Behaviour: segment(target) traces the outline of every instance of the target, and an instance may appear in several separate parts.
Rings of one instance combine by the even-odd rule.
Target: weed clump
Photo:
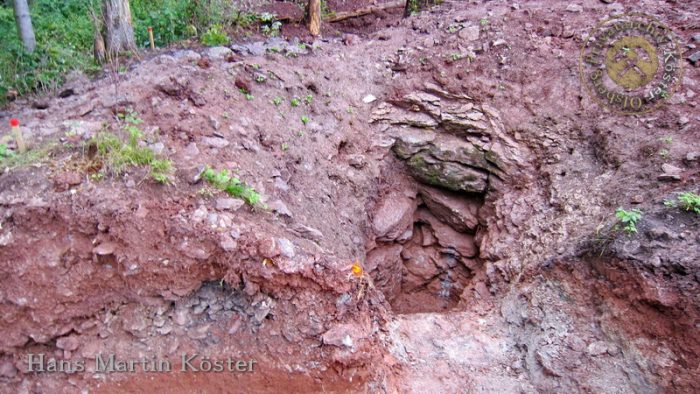
[[[693,192],[688,191],[679,193],[677,201],[671,200],[665,201],[665,205],[672,207],[678,207],[686,211],[691,211],[696,213],[700,215],[700,195]]]
[[[248,204],[252,206],[260,206],[261,195],[252,188],[244,183],[238,178],[229,174],[229,171],[224,169],[217,172],[208,165],[202,175],[203,179],[211,184],[218,189],[225,191],[228,194],[233,197],[243,199]]]
[[[127,168],[140,166],[149,167],[151,178],[162,184],[171,184],[172,161],[160,157],[152,150],[146,146],[138,145],[144,137],[138,125],[143,121],[131,110],[121,117],[125,123],[122,128],[128,135],[127,141],[123,141],[118,135],[107,131],[103,131],[92,137],[88,144],[88,152],[93,149],[102,169],[116,176],[123,174]],[[96,179],[102,179],[99,175]]]
[[[632,209],[628,211],[622,208],[618,208],[615,213],[615,215],[618,219],[623,230],[628,234],[632,234],[637,233],[637,222],[641,219],[642,215],[641,210],[637,209]]]

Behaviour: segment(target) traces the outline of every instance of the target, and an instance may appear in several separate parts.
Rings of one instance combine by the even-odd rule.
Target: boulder
[[[421,152],[411,157],[407,163],[411,174],[420,181],[430,185],[439,186],[455,191],[462,191],[470,193],[483,193],[486,191],[488,182],[488,173],[476,169],[472,167],[449,161],[443,161],[426,152]]]
[[[232,50],[226,47],[213,47],[206,50],[205,53],[206,56],[213,60],[224,60],[234,53]]]
[[[416,245],[410,245],[402,251],[401,255],[404,259],[404,265],[408,272],[426,281],[426,283],[440,273],[440,269],[436,266],[435,261],[439,254],[436,248],[426,248]]]
[[[418,209],[417,217],[418,221],[427,224],[432,228],[434,236],[438,240],[438,244],[443,247],[456,252],[461,256],[466,258],[475,257],[478,253],[478,249],[473,235],[458,232],[451,227],[443,223],[439,220],[426,209]]]
[[[372,225],[375,234],[380,241],[393,241],[408,236],[409,239],[413,224],[413,214],[416,208],[416,201],[400,193],[392,193],[387,195],[380,201],[373,217]]]
[[[456,230],[461,232],[474,231],[478,224],[477,213],[482,201],[475,197],[468,197],[426,186],[420,189],[420,194],[423,200],[432,214],[441,221],[449,225]]]

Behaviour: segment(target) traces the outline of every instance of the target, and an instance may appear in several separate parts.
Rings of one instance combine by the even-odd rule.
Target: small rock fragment
[[[281,255],[282,255],[288,258],[293,258],[295,255],[295,249],[293,243],[289,240],[285,238],[278,238],[277,241]]]
[[[56,346],[60,349],[67,351],[73,351],[77,349],[79,345],[79,341],[77,337],[77,336],[72,335],[72,336],[63,337],[59,338],[56,342]]]
[[[368,104],[373,102],[377,100],[377,97],[371,94],[367,94],[362,100],[365,104]]]
[[[696,51],[698,52],[695,52],[686,58],[695,66],[696,66],[700,65],[700,51]]]
[[[480,30],[478,26],[468,26],[463,29],[458,33],[459,37],[467,41],[475,41],[479,39],[480,35]]]
[[[280,200],[276,200],[267,205],[272,211],[280,215],[286,216],[291,218],[293,216],[291,212],[288,208],[285,203]]]
[[[225,139],[216,137],[203,137],[202,139],[202,143],[207,146],[214,148],[224,148],[230,145],[229,141]]]
[[[241,208],[245,203],[243,200],[235,198],[220,198],[216,200],[216,209],[222,211],[235,211]]]
[[[658,176],[658,179],[662,181],[681,181],[681,175],[682,170],[679,168],[670,164],[664,163],[666,164],[662,164],[662,169],[663,173]]]
[[[302,224],[298,224],[293,227],[293,230],[301,236],[305,238],[310,239],[316,241],[320,241],[323,237],[323,233],[316,229]]]
[[[93,253],[94,253],[99,256],[103,256],[112,255],[114,252],[116,248],[116,244],[115,244],[111,242],[104,242],[99,245],[93,249]]]

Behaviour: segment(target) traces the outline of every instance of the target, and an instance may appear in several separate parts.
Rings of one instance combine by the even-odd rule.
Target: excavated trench
[[[493,220],[500,193],[514,186],[507,183],[521,181],[528,167],[523,161],[527,149],[518,146],[505,135],[497,114],[493,109],[481,107],[468,97],[449,93],[434,85],[426,84],[423,89],[390,100],[377,106],[372,115],[372,122],[378,124],[385,133],[395,139],[392,150],[396,158],[385,171],[385,189],[373,210],[372,231],[367,238],[366,268],[378,289],[383,293],[395,312],[400,314],[448,311],[462,309],[468,304],[491,297],[483,255],[480,242],[491,239],[488,225]],[[498,155],[506,152],[513,155],[502,158]]]
[[[401,234],[394,240],[392,234],[386,234],[377,238],[375,246],[367,252],[365,264],[376,286],[384,295],[396,313],[444,312],[454,309],[459,304],[466,289],[475,287],[474,277],[483,273],[483,265],[479,258],[478,246],[474,240],[478,224],[477,213],[482,203],[480,196],[466,197],[427,186],[422,186],[418,194],[411,196],[401,195],[388,197],[392,200],[378,208],[377,216],[383,215],[382,210],[394,210],[399,203],[407,221],[401,224]],[[452,222],[445,223],[435,215]],[[384,225],[374,222],[377,227]]]

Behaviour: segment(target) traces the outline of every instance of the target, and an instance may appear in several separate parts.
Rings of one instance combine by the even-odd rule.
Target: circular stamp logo
[[[680,49],[672,31],[653,17],[643,14],[634,13],[620,15],[603,21],[596,27],[583,46],[580,59],[580,71],[582,83],[598,102],[617,113],[633,115],[651,111],[666,101],[677,88],[682,79],[682,59]]]

